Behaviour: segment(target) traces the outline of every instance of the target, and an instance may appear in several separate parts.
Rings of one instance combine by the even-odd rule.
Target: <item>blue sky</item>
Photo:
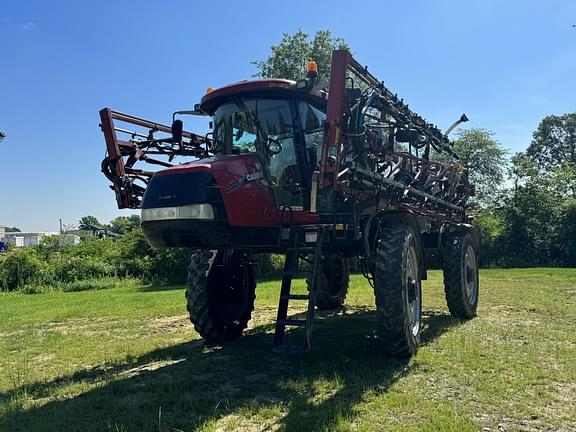
[[[261,1],[207,2],[178,1],[48,1],[3,0],[0,10],[0,129],[9,136],[0,144],[0,224],[28,230],[58,230],[58,219],[71,226],[83,215],[95,215],[103,222],[132,212],[117,210],[114,196],[99,168],[105,147],[98,125],[98,110],[104,106],[169,124],[173,110],[192,108],[207,88],[250,78],[256,71],[251,61],[264,59],[285,32],[292,33],[300,29],[310,33],[326,28],[347,41],[356,57],[423,116],[444,129],[464,111],[472,121],[467,126],[491,129],[503,146],[514,152],[525,149],[537,124],[545,115],[576,112],[576,1],[429,1],[389,2],[298,1],[284,2]]]

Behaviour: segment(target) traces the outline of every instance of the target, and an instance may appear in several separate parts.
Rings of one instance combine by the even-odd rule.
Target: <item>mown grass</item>
[[[481,304],[478,318],[468,322],[455,321],[448,314],[443,297],[441,273],[433,271],[424,286],[424,313],[423,346],[412,360],[404,363],[382,357],[374,334],[373,294],[362,277],[353,277],[345,313],[336,315],[320,314],[315,322],[312,353],[294,356],[271,353],[273,324],[279,283],[266,281],[257,290],[257,305],[250,331],[242,340],[220,347],[205,347],[186,320],[182,288],[129,285],[100,291],[57,292],[34,295],[0,294],[0,431],[203,431],[230,430],[449,431],[504,430],[509,431],[576,430],[576,269],[532,269],[528,270],[484,270],[481,274]]]

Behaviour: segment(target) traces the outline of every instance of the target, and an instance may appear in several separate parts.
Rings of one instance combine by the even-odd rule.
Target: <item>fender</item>
[[[475,227],[470,224],[464,223],[457,224],[450,224],[445,227],[444,233],[457,233],[470,234],[472,238],[473,244],[477,251],[480,249],[480,237]],[[441,230],[440,234],[441,238],[441,246],[444,242],[444,237]]]

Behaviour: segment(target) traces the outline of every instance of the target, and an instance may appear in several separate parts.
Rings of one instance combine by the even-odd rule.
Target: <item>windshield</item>
[[[303,209],[305,201],[305,187],[309,182],[320,157],[325,113],[307,102],[290,100],[240,97],[233,97],[217,108],[214,114],[214,140],[213,151],[224,155],[254,153],[262,160],[266,179],[270,182],[280,206],[289,206],[294,210]],[[301,136],[295,140],[294,124],[299,126]],[[295,145],[298,141],[302,147],[297,153]],[[295,122],[296,117],[301,121]]]
[[[293,119],[293,102],[280,99],[266,99],[235,97],[218,107],[214,114],[214,152],[228,155],[235,154],[256,153],[262,161],[266,178],[269,182],[277,198],[279,206],[289,206],[294,209],[302,209],[303,203],[303,192],[299,166],[295,150]]]
[[[236,97],[221,105],[214,113],[214,153],[234,154],[243,153],[258,153],[264,156],[269,156],[281,152],[284,143],[292,147],[293,134],[292,119],[289,103],[285,100],[246,98]]]

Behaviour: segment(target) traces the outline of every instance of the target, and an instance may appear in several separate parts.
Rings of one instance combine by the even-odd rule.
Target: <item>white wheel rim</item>
[[[466,250],[464,261],[464,288],[465,294],[470,304],[473,305],[476,303],[478,294],[477,266],[477,262],[475,252],[472,246],[468,246]]]
[[[410,247],[407,254],[406,271],[406,283],[407,291],[408,321],[412,335],[416,336],[419,331],[421,319],[421,306],[420,283],[418,276],[418,264],[416,252],[414,247]],[[413,298],[411,301],[409,293],[412,288],[415,292]]]

